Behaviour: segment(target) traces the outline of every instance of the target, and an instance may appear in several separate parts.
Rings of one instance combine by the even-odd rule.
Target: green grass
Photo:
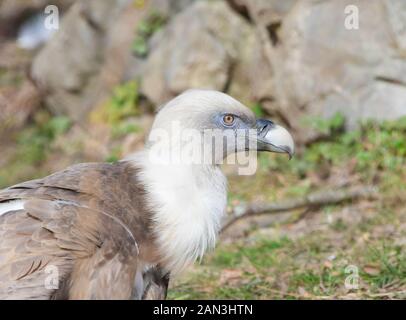
[[[356,293],[358,297],[371,298],[374,293],[379,293],[387,286],[393,284],[405,291],[406,279],[405,256],[400,247],[393,244],[384,244],[380,241],[369,245],[368,250],[360,255],[358,249],[353,251],[344,251],[338,250],[338,256],[332,261],[327,263],[327,257],[331,250],[328,238],[324,239],[325,243],[320,245],[321,239],[315,235],[303,238],[298,241],[293,241],[285,237],[278,240],[272,240],[260,239],[252,245],[232,245],[222,246],[206,258],[201,266],[195,267],[194,271],[171,288],[169,296],[172,299],[208,299],[212,298],[221,299],[295,298],[337,298],[344,297],[349,293]],[[350,265],[355,265],[359,271],[359,288],[355,290],[345,288],[345,281],[348,274],[345,268]],[[238,270],[240,279],[228,281],[222,276],[231,270]],[[371,265],[376,265],[376,273],[371,275],[365,271]],[[401,291],[395,288],[394,293]]]
[[[368,264],[375,265],[377,272],[372,274],[366,272],[362,272],[362,275],[365,281],[366,281],[376,289],[381,289],[397,280],[401,283],[406,284],[406,255],[402,247],[397,245],[393,245],[389,242],[383,241],[379,246],[370,246],[366,253],[366,257]]]

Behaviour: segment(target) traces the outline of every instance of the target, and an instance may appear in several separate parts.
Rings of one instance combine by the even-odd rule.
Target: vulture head
[[[292,137],[288,131],[270,120],[256,119],[254,113],[238,101],[226,94],[217,91],[192,89],[180,95],[162,107],[157,115],[147,142],[147,147],[150,151],[151,160],[158,163],[175,164],[210,164],[217,165],[223,163],[225,158],[236,153],[248,151],[267,151],[288,154],[290,159],[294,153],[294,143]]]

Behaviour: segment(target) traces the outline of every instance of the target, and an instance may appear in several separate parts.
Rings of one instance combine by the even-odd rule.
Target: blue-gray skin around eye
[[[220,113],[215,116],[213,120],[214,128],[221,129],[247,130],[251,129],[255,129],[256,122],[255,119],[248,118],[245,114],[241,115],[230,113]],[[231,124],[226,124],[224,121],[224,117],[229,115],[233,117],[235,121]]]

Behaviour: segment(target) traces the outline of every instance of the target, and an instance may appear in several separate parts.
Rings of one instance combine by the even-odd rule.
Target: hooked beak
[[[263,119],[259,119],[256,121],[257,137],[257,151],[266,151],[280,153],[287,153],[289,156],[290,160],[294,154],[295,148],[293,139],[291,135],[284,127],[277,125],[271,121]]]

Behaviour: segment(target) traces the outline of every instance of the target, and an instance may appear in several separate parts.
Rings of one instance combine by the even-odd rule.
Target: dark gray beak
[[[276,124],[269,120],[261,119],[256,120],[257,138],[257,151],[266,151],[280,153],[287,153],[289,156],[290,160],[294,154],[295,150],[294,142],[292,137],[290,133],[283,127]]]

